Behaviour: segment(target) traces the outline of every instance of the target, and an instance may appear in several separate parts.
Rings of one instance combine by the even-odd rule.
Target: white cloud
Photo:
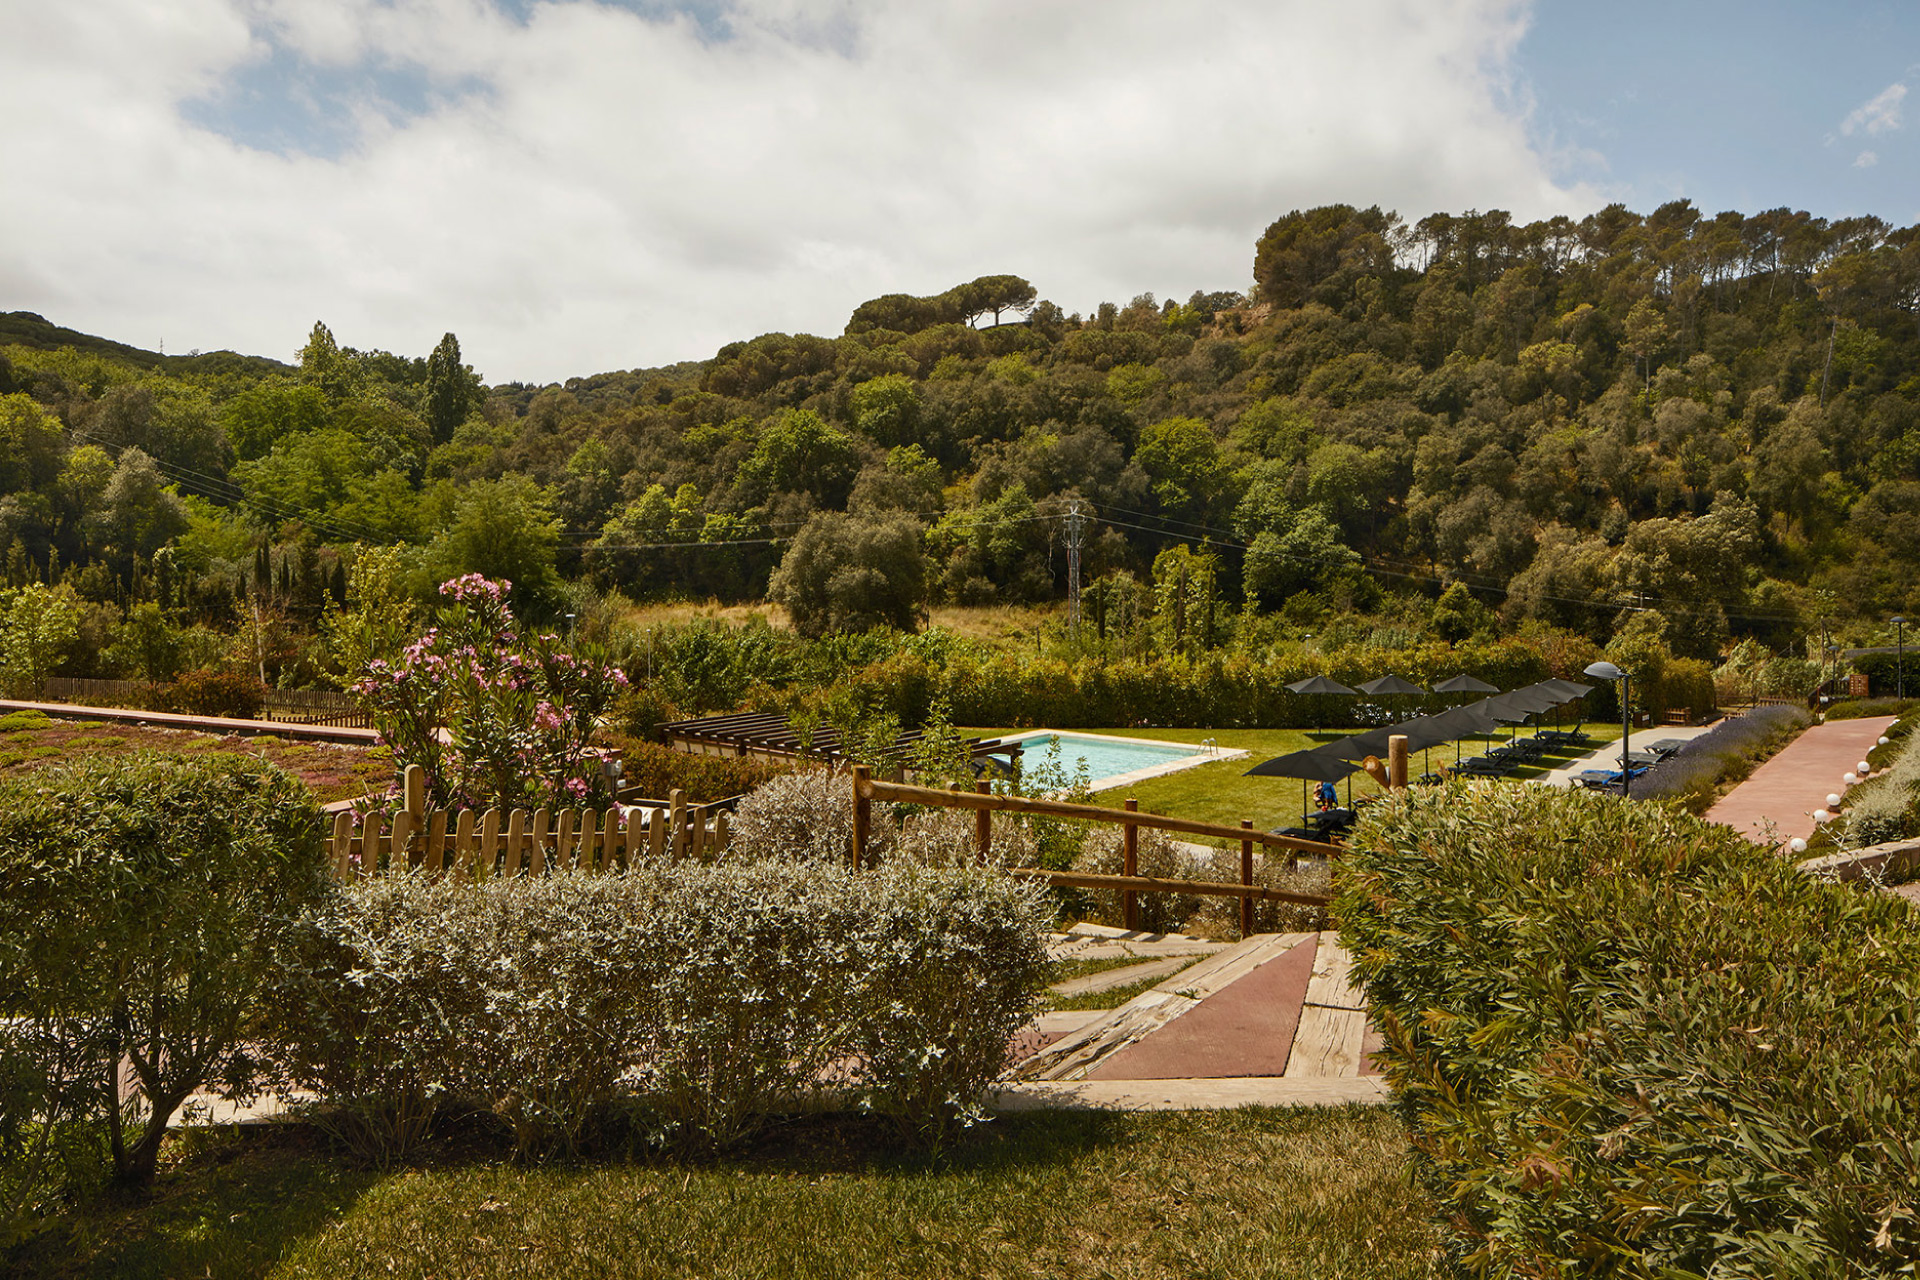
[[[1853,163],[1853,167],[1860,168],[1871,168],[1878,163],[1878,154],[1871,150],[1863,150],[1858,155]]]
[[[1034,4],[1021,0],[738,0],[721,41],[687,17],[653,18],[583,0],[548,0],[518,23],[481,0],[96,0],[86,5],[28,5],[0,56],[0,105],[19,126],[0,134],[11,198],[0,204],[0,309],[24,308],[129,342],[292,355],[317,317],[348,343],[422,354],[449,328],[486,377],[544,379],[707,356],[721,343],[774,329],[837,333],[854,304],[885,291],[931,292],[984,272],[1015,272],[1071,311],[1143,292],[1244,287],[1258,233],[1285,210],[1339,200],[1409,213],[1502,206],[1525,218],[1597,205],[1592,193],[1556,186],[1504,84],[1524,15],[1513,0],[1225,0]],[[402,52],[450,93],[411,121],[362,112],[357,144],[335,158],[262,152],[188,123],[182,105],[261,65],[273,44],[313,65],[350,68]]]
[[[1873,136],[1900,129],[1902,122],[1902,103],[1908,91],[1905,84],[1895,82],[1848,115],[1840,126],[1842,134],[1848,136],[1861,132]]]

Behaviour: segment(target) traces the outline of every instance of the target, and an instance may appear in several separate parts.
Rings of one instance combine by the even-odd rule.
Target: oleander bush
[[[1652,767],[1631,786],[1634,798],[1645,800],[1677,800],[1696,814],[1711,806],[1724,784],[1746,778],[1757,764],[1782,748],[1811,723],[1810,715],[1800,708],[1769,704],[1729,718],[1683,744],[1674,755]]]
[[[1408,793],[1374,807],[1356,830],[1334,910],[1385,1037],[1384,1069],[1468,1272],[1495,1276],[1770,1277],[1910,1274],[1920,1253],[1920,1055],[1920,929],[1903,901],[1819,882],[1735,833],[1669,807],[1544,788],[1444,788]]]
[[[793,860],[652,865],[613,877],[496,878],[477,885],[415,874],[354,883],[306,916],[294,933],[275,991],[275,1052],[285,1085],[317,1094],[340,1131],[371,1155],[401,1156],[452,1109],[481,1110],[511,1126],[523,1154],[572,1149],[628,1126],[652,1145],[731,1144],[781,1116],[850,1103],[895,1121],[904,1134],[935,1144],[978,1116],[981,1092],[997,1073],[1046,976],[1044,894],[989,869],[932,870],[905,863],[862,872]]]
[[[281,929],[326,890],[319,813],[302,782],[253,757],[215,753],[188,757],[141,752],[80,760],[0,784],[0,1235],[29,1225],[40,1199],[56,1190],[66,1158],[108,1161],[115,1179],[135,1184],[151,1180],[170,1116],[202,1087],[244,1098],[254,1085],[255,1063],[247,1042],[260,1012],[259,988]]]

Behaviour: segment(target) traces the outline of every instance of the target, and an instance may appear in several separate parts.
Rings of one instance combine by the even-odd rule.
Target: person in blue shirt
[[[1338,801],[1338,795],[1336,786],[1330,779],[1319,783],[1315,793],[1319,810],[1325,812],[1337,807]]]

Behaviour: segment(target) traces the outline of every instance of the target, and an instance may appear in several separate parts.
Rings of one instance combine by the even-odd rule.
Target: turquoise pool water
[[[1099,789],[1103,781],[1142,769],[1192,759],[1205,754],[1204,748],[1180,745],[1161,746],[1119,741],[1100,737],[1067,733],[1042,733],[1023,736],[1024,757],[1023,768],[1030,771],[1050,758],[1049,751],[1058,743],[1060,762],[1070,776],[1076,772],[1080,763],[1084,761],[1093,789]]]

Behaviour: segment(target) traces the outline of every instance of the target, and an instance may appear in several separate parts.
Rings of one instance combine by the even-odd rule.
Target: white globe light
[[[1883,735],[1878,740],[1878,745],[1884,746],[1889,744],[1890,739]]]
[[[1831,820],[1832,815],[1826,809],[1819,809],[1813,812],[1813,818],[1817,825],[1824,825]]]
[[[1857,774],[1863,777],[1872,772],[1872,766],[1870,762],[1866,761],[1862,761],[1857,764],[1856,770]]]
[[[1852,772],[1845,773],[1842,780],[1845,785],[1849,787],[1855,785],[1858,781],[1858,777]]]
[[[1837,793],[1829,793],[1826,798],[1828,806],[1836,808],[1842,803],[1842,797]]]
[[[1789,851],[1797,854],[1805,852],[1807,845],[1805,838],[1795,837],[1788,842]]]

